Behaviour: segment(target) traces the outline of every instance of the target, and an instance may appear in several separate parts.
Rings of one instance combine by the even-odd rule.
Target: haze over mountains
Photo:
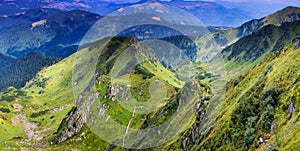
[[[28,2],[13,0],[4,0],[0,5],[6,7],[0,10],[2,24],[0,26],[0,130],[3,135],[0,139],[0,149],[57,150],[122,150],[126,149],[157,150],[242,150],[298,150],[300,142],[296,138],[300,133],[300,92],[300,57],[300,7],[287,7],[263,18],[250,20],[248,12],[222,6],[214,2],[190,2],[178,0],[159,2],[154,0],[140,1],[133,4],[92,1],[36,0]],[[168,13],[168,9],[161,4],[168,4],[184,9],[211,27],[186,25],[182,22],[174,22],[178,16],[172,16],[166,19],[155,14],[146,15],[131,13],[139,9],[145,12]],[[119,7],[133,7],[129,15],[104,17],[93,12],[105,14],[118,9],[120,13],[128,13]],[[117,28],[127,27],[122,19],[132,23],[136,20],[143,22],[151,20],[151,24],[133,26],[116,34]],[[95,31],[101,31],[100,35],[113,34],[85,43],[79,43]],[[115,24],[102,24],[91,29],[96,22],[104,18]],[[168,141],[159,138],[171,133],[176,133],[175,137],[166,137]],[[169,27],[186,28],[183,34]],[[154,40],[154,44],[147,48],[147,43]],[[163,47],[167,42],[174,47]],[[135,131],[149,129],[148,133]],[[176,47],[183,51],[178,54]],[[144,1],[151,5],[143,5]],[[296,109],[292,113],[290,107]],[[115,137],[119,133],[122,137]]]
[[[53,8],[63,10],[72,10],[76,9],[87,10],[99,14],[103,16],[108,14],[119,9],[119,8],[126,7],[134,5],[138,5],[146,2],[155,3],[160,3],[169,5],[181,8],[194,15],[206,26],[239,26],[244,22],[249,20],[253,18],[246,12],[237,8],[226,8],[219,4],[212,2],[197,1],[197,2],[190,1],[176,0],[168,2],[164,1],[150,1],[144,0],[134,3],[116,3],[110,2],[89,0],[85,1],[76,1],[60,0],[46,1],[34,0],[29,2],[25,2],[21,0],[15,0],[11,1],[5,1],[1,3],[0,7],[6,8],[0,14],[5,15],[26,11],[26,9],[41,7],[44,8]]]
[[[41,8],[37,9],[27,10],[21,14],[2,17],[4,23],[0,29],[2,35],[0,39],[0,47],[3,54],[10,55],[17,58],[21,57],[29,52],[35,51],[41,53],[47,57],[52,57],[63,58],[67,57],[76,51],[79,43],[90,27],[97,21],[102,18],[102,16],[84,11],[75,10],[75,11],[64,12],[55,9]],[[240,38],[248,35],[270,24],[277,26],[287,22],[292,22],[298,20],[300,15],[299,8],[293,7],[288,7],[284,9],[266,17],[258,20],[252,20],[236,28],[226,30],[226,28],[216,28],[210,27],[206,29],[202,27],[188,27],[193,31],[200,31],[196,34],[204,34],[197,40],[201,46],[199,50],[188,50],[193,53],[185,54],[194,59],[197,53],[208,53],[205,55],[200,55],[204,58],[197,58],[198,61],[205,61],[209,60],[227,46]],[[12,85],[9,81],[7,86],[0,88],[2,89],[6,88],[10,85],[14,86],[18,88],[24,86],[25,82],[34,76],[38,70],[35,70],[29,77],[23,80],[22,84],[16,83]],[[8,65],[12,61],[11,57],[6,57],[2,55],[1,65]],[[190,4],[189,2],[176,1],[172,1],[173,5],[186,4]],[[283,43],[276,45],[282,46],[291,40],[292,36]],[[166,33],[165,29],[159,27],[155,30],[161,30],[160,33]],[[141,30],[146,30],[145,26],[141,26]],[[131,31],[128,34],[133,33],[138,33],[138,31]],[[170,42],[175,40],[169,39],[163,39]],[[155,26],[148,26],[149,30]],[[197,7],[203,6],[201,2]],[[205,34],[208,30],[212,33]],[[158,38],[164,38],[163,34],[162,37],[155,37]],[[197,2],[192,2],[191,4],[195,4]],[[144,15],[143,19],[147,19]],[[152,19],[150,15],[148,19]],[[153,35],[157,35],[157,33],[153,33]],[[10,42],[10,46],[6,44]],[[201,33],[202,29],[205,32]],[[48,64],[43,64],[42,67]],[[211,5],[214,3],[207,3]]]

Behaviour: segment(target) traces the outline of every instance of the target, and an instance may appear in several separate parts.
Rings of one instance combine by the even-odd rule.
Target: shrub
[[[261,119],[260,117],[261,123],[261,129],[264,130],[269,130],[270,127],[272,122],[274,119],[275,111],[275,107],[277,106],[279,98],[279,96],[281,92],[275,87],[273,87],[268,89],[264,92],[263,93],[262,97],[263,103],[263,107],[261,113]]]
[[[248,117],[247,120],[245,127],[246,128],[244,134],[244,141],[245,145],[247,148],[252,145],[255,138],[256,137],[255,132],[256,132],[255,128],[257,121],[258,117],[257,119],[257,116],[252,116],[254,117]]]

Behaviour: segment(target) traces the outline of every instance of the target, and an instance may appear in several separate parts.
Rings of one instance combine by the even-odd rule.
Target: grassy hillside
[[[148,142],[158,146],[146,150],[263,150],[269,145],[279,150],[299,149],[299,142],[296,138],[300,135],[299,116],[300,56],[299,39],[289,42],[299,34],[299,21],[284,23],[280,26],[267,25],[256,32],[241,39],[224,50],[225,65],[233,79],[228,79],[222,74],[214,75],[205,71],[208,65],[178,59],[175,67],[161,63],[154,53],[137,42],[134,37],[116,37],[107,42],[108,38],[89,44],[80,51],[57,63],[43,69],[21,89],[10,87],[0,93],[0,133],[4,135],[0,140],[0,149],[17,150],[122,150],[126,147],[144,147]],[[44,57],[38,54],[31,53],[21,63],[17,61],[16,66],[24,67],[16,75],[24,74],[32,76],[43,67],[52,63]],[[205,38],[217,38],[218,47],[225,46],[241,32],[235,29],[209,35]],[[180,133],[166,142],[165,139],[153,139],[164,132],[170,135]],[[143,130],[149,128],[155,128],[166,123],[164,129],[154,129],[148,133],[138,134],[134,129]],[[215,70],[219,70],[223,62],[214,60],[211,67]],[[13,75],[8,73],[18,69],[13,66],[6,66],[0,70],[6,69],[6,76]],[[227,86],[215,88],[222,84],[217,81],[208,86],[208,82],[219,80],[228,80]],[[297,112],[290,116],[288,106],[292,101]],[[267,19],[273,22],[282,22],[274,15]],[[268,141],[260,146],[256,143],[260,137]],[[57,24],[65,21],[65,16],[60,16]],[[277,124],[271,134],[270,128],[272,124]],[[70,16],[78,14],[75,12],[66,12]],[[177,38],[165,40],[176,43]],[[195,48],[187,44],[181,48]],[[27,62],[34,59],[38,65]],[[172,52],[171,58],[175,58],[176,53]],[[114,121],[118,123],[113,125],[106,126]],[[225,94],[219,94],[214,91],[222,92],[222,88]],[[206,44],[214,46],[214,41]],[[208,47],[207,51],[216,53]],[[290,10],[286,15],[294,12]],[[137,136],[142,139],[133,139]],[[57,39],[53,41],[59,41],[60,35]],[[16,79],[11,76],[6,78]],[[38,26],[33,29],[42,27]]]
[[[39,72],[34,79],[27,83],[25,87],[21,89],[16,89],[11,87],[2,92],[0,96],[1,133],[6,135],[0,138],[0,148],[13,149],[29,149],[58,150],[64,149],[68,150],[72,149],[89,150],[103,150],[108,147],[121,149],[108,144],[92,131],[94,127],[84,123],[80,129],[70,137],[58,144],[55,143],[60,136],[67,134],[65,126],[68,122],[67,115],[71,118],[80,106],[75,107],[75,100],[73,96],[72,80],[72,75],[74,67],[74,59],[82,54],[92,53],[98,49],[100,45],[96,42],[83,50]],[[94,87],[99,93],[99,102],[94,104],[92,109],[101,105],[98,103],[105,104],[110,107],[106,111],[110,116],[121,124],[127,126],[128,124],[133,128],[144,128],[158,125],[172,118],[172,114],[176,111],[182,91],[190,86],[184,86],[182,81],[178,80],[175,74],[163,67],[149,51],[139,46],[138,55],[144,54],[148,56],[150,60],[143,61],[129,71],[123,70],[124,66],[132,66],[132,63],[144,57],[133,58],[132,51],[125,51],[134,40],[129,38],[119,38],[106,45],[104,51],[101,53],[97,67],[99,74]],[[121,106],[125,105],[118,101],[118,95],[113,93],[112,88],[121,90],[122,87],[130,84],[131,87],[129,100],[134,99],[152,106],[152,102],[146,103],[159,98],[152,98],[162,96],[163,100],[154,106],[154,111],[148,114],[137,114],[143,110],[137,109],[135,113]],[[211,93],[206,85],[195,81],[191,83],[200,91],[190,99],[199,99],[201,93]],[[192,137],[189,133],[189,128],[193,123],[198,113],[190,117],[192,121],[183,124],[181,128],[188,130],[183,131],[184,137]],[[174,142],[182,142],[185,140],[179,135],[167,146],[171,148],[182,148],[182,146]],[[160,88],[164,88],[164,91],[152,91]],[[197,101],[192,101],[190,106],[194,106]],[[66,126],[72,131],[74,127]],[[177,122],[175,118],[171,124]],[[76,83],[76,75],[73,79]],[[114,64],[122,66],[111,66]],[[119,59],[121,54],[123,59]],[[109,79],[112,75],[113,79]]]
[[[268,144],[277,149],[280,150],[294,149],[299,148],[299,140],[297,140],[300,130],[298,124],[299,115],[297,111],[299,107],[299,96],[298,91],[299,87],[299,68],[300,60],[299,56],[300,50],[298,47],[295,51],[292,43],[284,48],[278,53],[275,56],[269,55],[259,64],[244,75],[230,81],[227,85],[226,97],[223,104],[217,112],[219,113],[216,122],[202,140],[197,149],[203,149],[238,150],[253,150],[256,148],[260,148],[263,150]],[[290,118],[288,106],[292,101],[296,110],[296,111]],[[260,147],[256,144],[260,137],[269,141]],[[276,123],[276,127],[273,133],[271,135],[270,128],[272,123]]]
[[[241,38],[252,34],[257,32],[263,28],[267,26],[273,25],[278,26],[282,26],[287,23],[294,22],[300,19],[300,8],[296,7],[287,7],[267,16],[263,18],[259,19],[255,19],[245,23],[238,27],[226,30],[222,30],[215,32],[210,33],[200,37],[197,41],[200,48],[199,47],[198,53],[200,57],[201,58],[197,58],[197,60],[202,61],[207,61],[211,59],[225,48],[231,45],[236,42]],[[286,42],[282,47],[287,44]],[[279,36],[281,35],[276,35]]]
[[[5,136],[0,138],[1,141],[0,148],[12,149],[13,148],[18,149],[22,146],[32,148],[38,145],[40,149],[49,144],[48,140],[57,129],[60,122],[75,104],[72,93],[71,76],[72,78],[72,69],[73,61],[72,63],[73,56],[70,57],[50,67],[46,68],[39,72],[33,80],[27,83],[25,87],[21,89],[9,88],[0,94],[0,102],[2,110],[0,113],[1,115],[1,130]]]
[[[8,64],[7,65],[0,68],[0,91],[2,91],[11,86],[15,87],[16,88],[22,88],[26,83],[28,81],[35,77],[36,74],[42,69],[53,64],[59,60],[60,59],[54,58],[48,58],[41,54],[36,52],[32,52],[12,61]]]
[[[55,138],[55,142],[64,142],[61,144],[68,143],[64,141],[70,138],[75,137],[83,131],[87,124],[94,131],[105,128],[100,126],[106,124],[93,124],[85,122],[85,116],[78,116],[81,114],[85,115],[90,114],[94,114],[98,115],[99,110],[105,110],[101,115],[108,116],[102,119],[108,119],[102,122],[100,118],[92,119],[100,123],[111,123],[110,118],[116,121],[121,125],[137,129],[141,129],[161,124],[169,120],[171,126],[178,125],[177,121],[171,118],[179,104],[179,99],[183,90],[186,89],[182,82],[178,80],[175,74],[169,71],[159,63],[152,53],[152,52],[138,44],[133,37],[125,38],[120,38],[113,38],[111,42],[107,43],[100,55],[96,67],[97,79],[93,88],[91,95],[83,95],[87,92],[82,92],[83,96],[78,106],[70,114],[67,119],[63,120],[58,130],[58,133]],[[75,73],[79,73],[78,77],[76,74],[73,78],[80,90],[88,90],[90,83],[80,79],[89,79],[89,77],[81,73],[87,73],[85,64],[79,64],[75,66]],[[98,49],[102,48],[94,44],[89,49],[85,49],[80,52],[85,54],[85,56],[95,56]],[[198,97],[205,92],[201,87],[205,87],[196,82],[194,83],[200,91],[190,98],[192,102],[189,106],[194,106]],[[192,114],[191,119],[188,123],[183,122],[180,128],[188,130],[196,116]],[[108,139],[114,139],[110,141],[118,141],[118,139],[112,138],[115,134],[108,130],[104,133],[110,133],[108,136],[103,133],[99,135]],[[131,142],[130,138],[123,143],[130,146],[139,146],[141,142]],[[114,125],[114,131],[118,131],[122,132],[122,127],[118,127],[118,125]],[[98,145],[100,149],[104,149],[106,142]],[[78,55],[78,60],[84,61],[84,56]],[[149,135],[145,135],[144,138],[156,142],[149,137]],[[94,65],[89,62],[90,58],[87,61],[90,67]],[[91,100],[96,95],[96,103]],[[120,149],[112,144],[109,147]],[[87,102],[93,102],[90,108]],[[183,141],[178,136],[175,140]],[[129,132],[124,135],[134,135]],[[176,147],[181,149],[181,145]],[[75,92],[78,90],[75,86]],[[155,103],[156,100],[162,100]],[[192,110],[188,110],[187,112],[192,112]],[[76,121],[76,125],[72,124]],[[89,108],[87,113],[86,108]]]
[[[219,60],[220,58],[225,60],[225,67],[231,76],[236,75],[240,75],[245,74],[248,70],[252,68],[260,62],[266,55],[278,53],[277,51],[279,50],[289,43],[300,34],[299,21],[297,21],[290,23],[285,23],[281,26],[269,25],[264,27],[255,33],[248,36],[242,38],[235,43],[224,49],[221,54],[214,59]]]

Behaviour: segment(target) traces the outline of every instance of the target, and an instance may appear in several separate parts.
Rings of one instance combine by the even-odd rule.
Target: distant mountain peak
[[[158,3],[158,1],[156,0],[142,0],[138,3]]]
[[[260,19],[255,19],[245,23],[241,26],[239,28],[240,32],[239,30],[238,36],[241,36],[239,37],[245,36],[257,31],[262,28],[268,25],[271,25],[280,26],[285,23],[292,22],[296,22],[294,21],[300,20],[300,8],[296,7],[289,6],[287,7],[282,9],[278,11],[273,13]]]
[[[283,9],[276,12],[263,18],[263,20],[267,25],[269,24],[273,24],[278,26],[282,24],[283,23],[288,22],[292,22],[300,19],[300,8],[298,7],[289,6],[284,8]]]
[[[171,0],[171,2],[184,2],[184,0]]]

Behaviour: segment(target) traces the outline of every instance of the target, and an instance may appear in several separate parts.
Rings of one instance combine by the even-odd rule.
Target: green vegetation
[[[24,88],[18,89],[11,87],[2,92],[0,96],[0,114],[3,134],[7,134],[1,138],[0,148],[6,148],[17,149],[21,146],[30,149],[37,148],[46,150],[69,149],[79,149],[83,150],[98,149],[105,149],[108,144],[91,131],[86,125],[75,135],[64,142],[59,144],[53,144],[55,136],[60,135],[67,125],[61,123],[68,113],[74,112],[75,101],[72,91],[72,77],[73,61],[77,54],[71,56],[55,64],[40,71],[33,80],[29,81]],[[132,99],[136,99],[140,102],[146,103],[150,100],[156,100],[160,96],[164,95],[163,100],[154,106],[155,110],[150,115],[136,114],[130,128],[139,128],[158,125],[171,118],[178,105],[178,100],[180,91],[184,83],[177,79],[176,75],[164,67],[152,57],[148,50],[141,50],[149,56],[149,60],[143,61],[137,65],[129,72],[117,69],[125,67],[111,66],[117,61],[122,61],[119,56],[132,60],[126,60],[127,63],[119,63],[116,65],[131,65],[129,61],[137,61],[126,56],[126,49],[132,40],[129,38],[112,39],[113,46],[107,43],[105,51],[103,51],[97,66],[98,71],[104,71],[95,84],[95,89],[100,92],[99,98],[99,102],[109,105],[107,112],[113,119],[126,126],[132,117],[132,112],[123,107],[118,100],[112,101],[109,91],[109,86],[115,86],[119,83],[119,88],[130,83]],[[99,47],[95,45],[78,53],[83,53],[92,52],[91,49]],[[160,85],[164,85],[165,92],[161,91],[151,91],[154,90],[161,90]],[[111,79],[110,74],[118,75]],[[100,59],[105,56],[110,58]],[[184,141],[177,137],[178,141]],[[185,123],[190,125],[193,123]],[[193,118],[197,117],[194,114]]]
[[[0,96],[0,104],[1,108],[0,112],[1,122],[1,133],[4,136],[0,138],[0,148],[15,149],[19,149],[21,146],[30,148],[34,148],[40,144],[46,144],[50,145],[49,141],[54,133],[57,129],[61,121],[72,107],[75,106],[75,102],[73,98],[71,78],[72,74],[72,68],[70,68],[73,64],[72,60],[74,56],[72,56],[50,67],[46,68],[39,72],[35,78],[26,84],[25,88],[19,89],[11,87],[2,92]],[[35,143],[39,140],[37,144]]]
[[[235,43],[226,48],[222,51],[222,55],[221,55],[215,59],[220,60],[220,56],[225,57],[225,67],[231,76],[234,75],[242,75],[244,74],[258,64],[270,53],[274,55],[278,54],[278,50],[282,49],[283,47],[287,45],[296,37],[300,34],[299,25],[299,21],[288,23],[284,23],[280,26],[270,25],[264,27],[258,31],[248,36],[242,38]]]
[[[25,86],[26,82],[30,80],[35,77],[35,76],[39,71],[45,67],[52,65],[56,62],[58,62],[58,58],[47,58],[41,54],[37,52],[32,52],[27,54],[20,58],[13,61],[9,64],[1,68],[0,69],[0,90],[4,90],[10,86],[12,86],[16,88],[21,88]]]
[[[294,44],[288,44],[299,33],[299,21],[278,24],[280,20],[277,15],[262,19],[272,21],[268,23],[250,22],[240,28],[221,31],[201,37],[199,41],[206,38],[217,40],[214,42],[208,41],[201,49],[205,48],[207,55],[203,58],[195,58],[195,45],[183,37],[176,36],[163,39],[184,49],[190,59],[203,61],[210,58],[212,54],[218,53],[218,49],[236,40],[239,36],[248,35],[227,48],[222,52],[225,57],[225,68],[229,70],[230,78],[225,77],[216,70],[221,70],[222,62],[216,58],[215,62],[205,64],[192,62],[186,59],[180,60],[174,60],[176,66],[166,60],[158,61],[153,52],[139,44],[134,37],[114,37],[108,42],[104,39],[88,45],[80,51],[56,63],[57,59],[48,58],[36,53],[30,53],[22,58],[15,60],[5,57],[2,62],[1,72],[5,89],[0,94],[0,132],[3,136],[0,140],[0,148],[11,150],[25,149],[34,150],[104,150],[108,148],[115,150],[125,149],[106,142],[100,137],[114,135],[112,131],[105,131],[100,135],[95,130],[105,124],[114,121],[127,128],[125,131],[117,126],[112,127],[120,134],[126,136],[126,145],[143,146],[146,142],[159,143],[165,141],[152,139],[152,135],[142,134],[140,142],[135,140],[136,135],[128,133],[127,129],[140,129],[153,128],[167,122],[164,132],[176,132],[182,130],[180,134],[159,146],[144,150],[264,150],[268,144],[279,150],[299,150],[300,124],[300,113],[298,112],[300,105],[300,48],[294,49]],[[77,46],[63,47],[59,46],[49,48],[48,55],[55,55],[61,50],[67,50],[60,55],[67,55],[74,50]],[[91,124],[84,118],[86,114],[93,115],[88,120],[100,122],[101,124]],[[288,108],[291,102],[296,109],[295,114],[290,114]],[[176,58],[177,52],[170,51],[170,58]],[[269,141],[258,145],[259,137]],[[12,76],[12,72],[17,70],[16,66],[24,68]],[[87,91],[92,91],[94,95],[85,96]],[[187,114],[182,119],[182,114],[176,115],[180,111]],[[113,138],[115,142],[124,141],[119,138]],[[188,108],[180,109],[185,102]],[[229,80],[223,89],[224,80]],[[163,58],[168,54],[161,51]],[[105,121],[98,116],[106,116]],[[270,127],[276,124],[273,132]],[[76,11],[68,15],[77,15]],[[60,37],[56,37],[55,41],[60,41]],[[216,93],[224,91],[224,95]],[[161,133],[160,129],[153,132]],[[182,82],[192,78],[192,81]],[[11,61],[16,63],[7,65]],[[90,17],[97,18],[96,14]],[[95,71],[88,70],[94,67]],[[212,72],[208,73],[210,67]],[[276,26],[268,24],[282,25]],[[253,31],[257,33],[249,34]],[[71,41],[76,41],[77,37]],[[11,85],[16,87],[7,87]]]
[[[298,135],[300,129],[296,126],[298,122],[299,115],[297,112],[289,119],[288,104],[292,101],[295,105],[297,110],[299,102],[298,103],[299,96],[295,90],[299,88],[299,57],[300,49],[294,50],[292,44],[291,44],[284,48],[275,56],[270,54],[259,64],[252,69],[244,76],[240,76],[230,81],[227,86],[226,98],[219,112],[216,122],[210,130],[206,138],[201,143],[198,149],[204,149],[239,150],[253,150],[258,147],[257,142],[259,137],[269,140],[268,144],[277,149],[282,150],[296,148],[298,143],[295,136]],[[275,133],[271,134],[270,130],[272,123],[276,123]],[[260,149],[264,148],[266,144],[265,143]]]

